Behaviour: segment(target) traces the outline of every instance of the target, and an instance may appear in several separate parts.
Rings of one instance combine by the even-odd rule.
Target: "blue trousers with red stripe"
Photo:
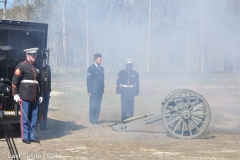
[[[21,135],[23,140],[34,140],[36,138],[33,130],[35,127],[37,123],[38,115],[38,102],[34,102],[22,99],[21,119]]]

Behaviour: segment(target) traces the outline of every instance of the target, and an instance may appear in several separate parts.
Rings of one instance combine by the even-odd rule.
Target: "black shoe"
[[[89,122],[92,124],[97,124],[97,122]]]
[[[99,122],[97,121],[95,121],[91,124],[99,124]]]
[[[91,120],[93,121],[89,121],[91,124],[95,124],[95,121]]]
[[[40,141],[36,139],[32,140],[29,141],[35,143],[40,143]]]
[[[30,144],[30,141],[28,140],[22,140],[23,143]]]

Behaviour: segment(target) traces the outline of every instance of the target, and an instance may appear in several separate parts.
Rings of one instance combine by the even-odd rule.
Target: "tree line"
[[[111,72],[123,68],[125,59],[130,58],[134,59],[134,67],[139,71],[151,73],[185,72],[208,73],[236,72],[240,70],[240,45],[238,45],[240,41],[240,0],[196,0],[192,1],[186,0],[70,0],[15,0],[10,4],[6,3],[8,7],[2,10],[1,14],[5,13],[5,19],[41,22],[49,24],[48,41],[48,47],[50,50],[50,65],[63,67],[67,68],[74,67],[84,70],[93,62],[93,53],[102,53],[104,67],[107,72]]]

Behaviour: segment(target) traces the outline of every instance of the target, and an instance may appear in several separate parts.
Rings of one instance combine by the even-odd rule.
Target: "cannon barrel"
[[[146,115],[136,116],[138,117],[133,117],[123,120],[123,123],[125,123],[139,119],[147,117],[151,115],[154,115],[152,114],[144,114]]]

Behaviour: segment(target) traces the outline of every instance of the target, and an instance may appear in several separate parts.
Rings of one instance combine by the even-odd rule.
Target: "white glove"
[[[15,96],[14,94],[14,99],[17,103],[21,100],[18,94],[16,94]]]
[[[43,97],[39,97],[39,103],[42,103],[43,99]]]

